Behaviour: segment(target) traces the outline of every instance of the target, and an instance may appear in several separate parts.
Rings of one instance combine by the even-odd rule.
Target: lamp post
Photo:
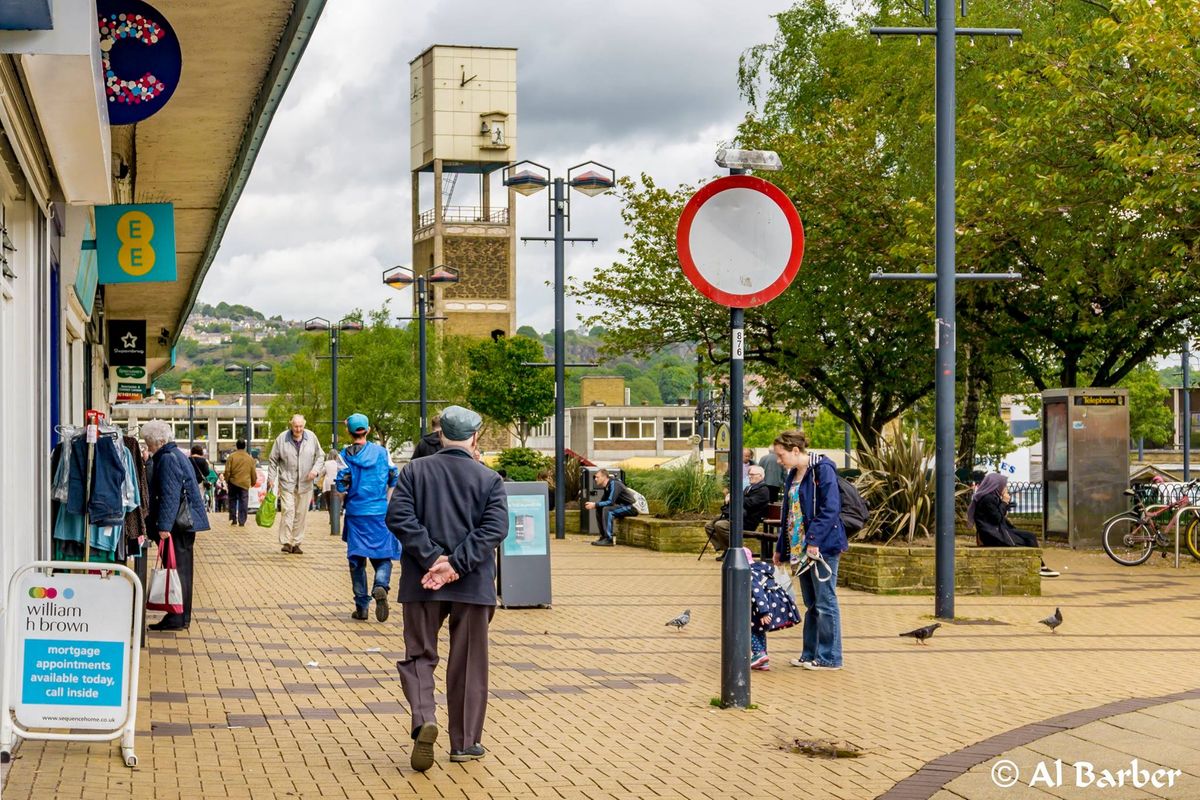
[[[971,38],[991,36],[1007,37],[1010,43],[1023,33],[1018,29],[980,28],[958,28],[954,0],[934,0],[935,27],[875,27],[868,29],[881,43],[883,36],[904,35],[933,37],[935,41],[935,273],[873,273],[873,280],[927,280],[935,283],[935,508],[936,524],[935,555],[936,567],[935,618],[954,619],[955,529],[955,471],[956,282],[960,280],[1018,280],[1021,276],[1015,273],[956,273],[956,36],[967,36]],[[961,0],[961,15],[967,15],[967,0]],[[924,6],[925,18],[930,17],[930,3],[926,0]]]
[[[554,246],[555,338],[554,368],[555,372],[555,535],[557,539],[565,539],[565,256],[565,242],[596,242],[596,237],[566,237],[565,233],[569,224],[570,202],[566,189],[568,185],[586,195],[595,196],[611,190],[615,185],[615,171],[593,160],[568,168],[566,178],[552,178],[550,169],[535,162],[526,160],[505,167],[502,172],[504,185],[526,196],[532,195],[553,184],[553,189],[549,201],[549,221],[553,237],[522,237],[523,242],[533,241],[552,242]]]
[[[439,265],[429,269],[425,273],[417,274],[410,268],[399,266],[384,271],[382,278],[383,282],[390,287],[398,290],[415,284],[419,343],[419,383],[420,421],[418,439],[426,434],[428,418],[427,336],[426,329],[427,322],[431,319],[446,319],[429,315],[433,302],[431,286],[437,284],[453,284],[460,281],[458,270],[444,265]],[[412,320],[414,317],[398,317],[403,320]]]
[[[339,425],[338,396],[339,385],[338,376],[338,366],[341,359],[350,357],[339,354],[339,340],[341,331],[362,331],[362,323],[357,319],[348,316],[334,324],[321,317],[315,317],[305,321],[304,327],[305,331],[328,331],[330,336],[331,386],[331,446],[336,449]],[[330,505],[329,510],[331,535],[340,535],[341,495],[335,491],[330,493]]]
[[[191,448],[195,446],[194,429],[194,403],[196,399],[207,399],[206,395],[196,396],[193,392],[193,381],[190,379],[182,379],[180,382],[180,389],[182,394],[176,395],[176,399],[186,399],[188,403],[189,445],[189,455]]]
[[[247,452],[252,453],[252,443],[253,437],[251,403],[252,375],[256,372],[261,373],[271,371],[271,367],[262,363],[247,365],[232,363],[225,366],[224,371],[233,374],[241,373],[244,382],[245,392],[245,402],[246,416],[245,429],[247,445]]]

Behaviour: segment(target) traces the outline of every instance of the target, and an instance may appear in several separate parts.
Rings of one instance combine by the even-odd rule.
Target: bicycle
[[[1179,499],[1168,505],[1146,506],[1140,493],[1129,488],[1123,494],[1133,497],[1134,508],[1111,519],[1106,524],[1102,541],[1105,553],[1116,562],[1124,566],[1137,566],[1148,560],[1152,554],[1155,546],[1160,546],[1164,559],[1173,545],[1170,535],[1175,531],[1175,527],[1183,522],[1182,517],[1176,518],[1176,511],[1193,504],[1190,494],[1200,483],[1198,478],[1185,485]],[[1192,514],[1183,534],[1184,544],[1193,557],[1200,561],[1200,515]],[[1161,528],[1160,523],[1167,523]]]

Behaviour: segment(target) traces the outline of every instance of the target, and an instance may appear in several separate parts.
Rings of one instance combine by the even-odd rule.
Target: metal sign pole
[[[743,547],[743,501],[744,491],[742,470],[744,355],[744,308],[730,308],[731,327],[729,480],[730,484],[729,506],[730,540],[722,564],[722,646],[721,699],[723,707],[748,707],[750,703],[750,566]]]

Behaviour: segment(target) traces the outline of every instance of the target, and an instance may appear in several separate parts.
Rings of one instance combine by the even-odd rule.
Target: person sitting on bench
[[[1036,534],[1015,528],[1007,518],[1011,500],[1007,487],[1007,477],[998,473],[988,473],[977,485],[967,511],[968,522],[976,527],[979,545],[986,547],[1040,547]],[[1049,569],[1042,560],[1040,572],[1041,577],[1058,577],[1059,573]]]
[[[769,486],[764,482],[765,470],[760,465],[753,465],[748,468],[749,485],[744,488],[743,501],[743,532],[755,531],[764,517],[770,502]],[[706,533],[715,550],[719,550],[716,560],[721,561],[730,542],[729,495],[727,491],[720,516],[706,524]]]

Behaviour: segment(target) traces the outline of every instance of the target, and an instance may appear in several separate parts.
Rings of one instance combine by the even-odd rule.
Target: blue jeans
[[[371,597],[367,590],[366,569],[367,558],[363,556],[349,556],[349,563],[356,609],[365,611],[369,605]],[[370,559],[370,561],[375,571],[374,576],[373,588],[382,587],[387,592],[390,587],[390,577],[392,569],[392,559]]]
[[[821,576],[825,577],[825,567],[818,562],[800,576],[799,580],[805,611],[803,622],[803,647],[801,660],[814,660],[820,664],[828,666],[843,666],[840,624],[840,614],[836,593],[837,573],[840,554],[823,556],[832,574],[827,582],[817,581],[817,570],[821,570]]]
[[[614,518],[636,515],[636,509],[631,505],[624,505],[618,504],[604,507],[597,506],[596,511],[600,519],[600,527],[603,532],[603,536],[611,539],[613,536],[613,522]]]

